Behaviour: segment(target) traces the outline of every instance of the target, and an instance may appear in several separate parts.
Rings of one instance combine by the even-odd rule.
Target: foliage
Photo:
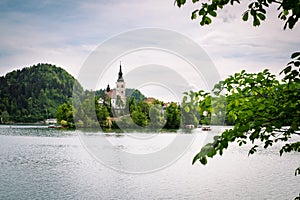
[[[163,111],[162,106],[159,104],[155,104],[151,106],[149,110],[150,126],[151,129],[159,129],[163,127],[165,125],[166,121]]]
[[[130,99],[134,97],[134,98],[136,102],[134,103],[138,104],[141,100],[142,101],[146,98],[139,90],[130,88],[126,88],[126,92],[124,93],[126,93],[126,97],[129,97]]]
[[[300,53],[293,53],[292,60],[282,72],[285,76],[281,84],[268,70],[255,74],[247,73],[244,70],[240,73],[238,73],[215,85],[214,91],[215,95],[220,95],[224,90],[227,98],[227,105],[226,112],[235,118],[235,124],[233,128],[225,131],[219,136],[215,136],[213,142],[205,145],[195,157],[193,163],[198,160],[203,164],[207,164],[207,157],[214,157],[218,152],[221,156],[224,150],[228,147],[229,143],[236,141],[240,145],[246,144],[249,140],[253,143],[253,147],[249,150],[249,154],[255,153],[260,143],[265,149],[280,141],[282,146],[279,153],[281,155],[286,152],[292,152],[290,151],[300,152],[300,142],[292,140],[299,137],[300,117],[300,103],[299,99],[300,93],[300,74],[299,69]]]
[[[131,115],[133,122],[137,125],[142,127],[146,127],[149,123],[149,121],[146,113],[143,112],[142,109],[137,109],[131,113]]]
[[[74,120],[73,117],[73,113],[74,109],[70,102],[60,105],[57,109],[57,115],[56,115],[58,123],[62,124],[60,125],[67,128],[75,128]]]
[[[198,160],[203,164],[207,164],[207,157],[214,157],[218,152],[221,156],[224,149],[226,149],[230,143],[236,141],[241,145],[245,144],[250,140],[252,143],[260,141],[265,149],[278,142],[283,145],[279,152],[281,156],[283,153],[293,151],[300,152],[300,142],[293,139],[299,140],[300,111],[299,106],[300,74],[299,70],[300,62],[300,51],[292,54],[291,59],[286,68],[282,71],[285,75],[281,83],[275,79],[275,76],[270,74],[268,70],[255,74],[249,74],[244,71],[228,78],[215,86],[214,92],[220,96],[222,91],[225,91],[226,100],[227,100],[226,116],[229,121],[233,118],[235,122],[234,128],[224,132],[219,136],[214,137],[214,142],[204,146],[198,154],[193,158],[193,164]],[[284,21],[284,31],[287,27],[292,30],[298,21],[300,14],[300,0],[250,0],[247,10],[242,15],[242,20],[247,21],[251,14],[253,21],[253,26],[259,26],[261,22],[266,19],[266,14],[267,8],[271,5],[277,4],[279,13],[278,18]],[[224,8],[228,4],[240,3],[240,0],[205,0],[207,1],[192,0],[192,2],[201,4],[199,9],[193,10],[191,18],[195,19],[199,16],[201,26],[208,25],[212,22],[211,17],[216,17],[219,10]],[[175,4],[180,7],[186,3],[186,0],[175,0]],[[255,144],[249,151],[249,155],[255,153],[259,145]],[[299,174],[300,167],[296,169],[295,175]],[[300,199],[300,195],[294,199]]]
[[[116,104],[117,108],[123,108],[124,107],[124,103],[121,98],[121,96],[117,95],[117,97]]]
[[[180,106],[177,106],[177,104],[173,102],[166,108],[166,118],[167,120],[164,128],[169,129],[178,129],[180,128],[181,118],[181,111]]]
[[[291,29],[296,25],[300,16],[300,0],[284,0],[280,1],[276,0],[251,0],[248,7],[242,15],[242,19],[246,22],[251,14],[253,21],[253,26],[259,26],[261,22],[266,19],[266,13],[269,6],[273,5],[277,5],[277,9],[279,13],[277,17],[285,22],[284,29],[288,28]],[[200,19],[200,26],[212,24],[212,17],[216,17],[219,10],[224,8],[225,6],[232,5],[236,3],[240,4],[240,0],[205,0],[207,1],[192,0],[192,3],[200,5],[200,8],[193,11],[191,17],[192,20],[196,19],[199,15]],[[175,4],[179,7],[183,6],[186,2],[186,0],[175,0]]]
[[[184,96],[182,103],[182,107],[181,116],[182,124],[183,126],[188,125],[194,125],[196,128],[199,123],[199,98],[196,93],[195,93],[191,91],[188,94],[187,92],[183,93],[187,96]]]
[[[42,121],[45,119],[55,117],[58,106],[69,101],[72,95],[73,90],[73,86],[76,87],[78,92],[74,98],[77,98],[83,90],[79,83],[69,74],[61,68],[48,64],[38,64],[33,66],[25,68],[21,70],[13,71],[5,75],[5,77],[0,77],[0,113],[8,113],[9,121],[16,122],[33,122]]]
[[[107,107],[103,105],[98,105],[96,109],[96,115],[98,120],[101,127],[105,129],[106,128],[110,129],[111,127],[111,122],[112,124],[111,120]]]
[[[0,116],[0,123],[4,124],[9,122],[10,118],[9,114],[6,110],[2,112]]]

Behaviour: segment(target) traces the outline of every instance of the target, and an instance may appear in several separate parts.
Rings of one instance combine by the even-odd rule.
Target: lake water
[[[205,133],[198,129],[189,134],[181,134],[179,141],[193,141],[177,159],[172,160],[167,164],[163,162],[161,168],[157,165],[155,169],[146,168],[132,168],[132,160],[115,153],[121,150],[133,155],[137,154],[146,155],[152,152],[161,152],[162,146],[171,147],[170,143],[174,142],[175,133],[167,133],[154,135],[133,133],[120,135],[112,134],[99,134],[99,141],[108,140],[111,147],[104,145],[97,146],[99,151],[109,154],[96,156],[79,134],[86,134],[79,131],[67,131],[48,129],[44,127],[10,126],[0,126],[0,199],[223,199],[294,199],[300,191],[300,176],[294,176],[294,170],[300,165],[300,153],[287,154],[281,157],[278,154],[279,145],[269,150],[259,151],[254,156],[247,157],[248,145],[241,148],[234,144],[220,156],[209,160],[207,165],[203,166],[199,164],[191,165],[193,157],[210,135],[218,134],[214,131]],[[137,162],[135,166],[151,166],[151,162],[147,163],[141,163]],[[96,133],[92,133],[93,137],[98,137]],[[129,170],[141,170],[135,173]],[[133,143],[134,139],[141,142]],[[110,163],[108,158],[115,161]]]

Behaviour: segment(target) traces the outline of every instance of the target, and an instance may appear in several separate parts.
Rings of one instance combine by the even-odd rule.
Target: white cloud
[[[293,30],[282,31],[283,23],[278,20],[276,7],[270,8],[266,21],[257,28],[252,27],[251,22],[242,22],[241,15],[246,6],[247,2],[237,6],[229,6],[219,13],[210,26],[200,27],[199,22],[190,20],[191,13],[197,6],[189,3],[180,9],[173,5],[173,1],[154,1],[150,0],[140,1],[115,1],[86,1],[64,2],[54,6],[51,2],[41,5],[33,12],[21,10],[15,7],[1,13],[0,24],[1,29],[0,36],[0,76],[16,68],[41,62],[48,62],[62,66],[73,75],[77,74],[88,55],[100,44],[111,37],[122,32],[138,28],[151,27],[156,27],[173,30],[190,37],[200,45],[211,57],[223,78],[244,68],[251,71],[257,71],[268,66],[276,74],[288,62],[290,53],[299,49],[300,41],[300,30],[297,25]],[[115,46],[112,50],[119,47]]]

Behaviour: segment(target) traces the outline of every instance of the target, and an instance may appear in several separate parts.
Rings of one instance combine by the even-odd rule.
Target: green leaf
[[[192,12],[191,20],[192,19],[193,20],[197,18],[197,15],[198,9]]]
[[[214,17],[218,16],[216,15],[218,14],[214,11],[213,10],[209,11],[209,14]]]
[[[283,70],[285,74],[286,74],[291,71],[292,67],[293,66],[289,66],[287,67]]]
[[[228,141],[226,140],[222,140],[221,143],[222,147],[226,149],[228,146]]]
[[[200,15],[205,15],[206,12],[204,8],[202,8],[199,10],[199,15],[202,16]]]
[[[260,20],[265,20],[266,17],[265,16],[263,13],[257,13],[258,18],[262,19]]]
[[[300,52],[296,52],[292,54],[291,57],[293,59],[299,56],[300,56]]]
[[[200,158],[200,162],[204,165],[208,164],[207,163],[207,160],[206,156],[204,156]]]
[[[253,26],[259,26],[260,24],[260,22],[256,15],[255,13],[253,21]]]
[[[212,158],[215,154],[216,156],[216,152],[215,148],[211,148],[211,149],[207,154],[207,156]]]
[[[174,1],[177,2],[177,6],[180,7],[186,3],[186,0],[178,0]]]
[[[204,24],[208,25],[209,24],[211,23],[211,19],[208,17],[204,17]]]
[[[243,18],[242,16],[243,21],[247,21],[248,19],[248,14],[249,16],[248,11],[244,13]]]
[[[189,106],[185,106],[185,108],[184,106],[185,112],[189,113],[190,111],[190,110]]]
[[[199,159],[200,155],[200,153],[199,153],[196,155],[195,156],[193,159],[192,164],[193,164]]]
[[[295,130],[299,130],[298,129],[297,121],[293,121],[291,126],[292,130],[297,131]]]

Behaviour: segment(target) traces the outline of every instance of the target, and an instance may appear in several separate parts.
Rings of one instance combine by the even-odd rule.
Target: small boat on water
[[[51,124],[47,127],[50,128],[56,128],[57,129],[58,128],[62,128],[62,126],[58,126],[53,124]]]
[[[211,130],[210,126],[202,126],[202,131],[211,131]]]
[[[194,129],[195,128],[194,125],[190,124],[188,125],[186,125],[185,128],[188,129]]]

